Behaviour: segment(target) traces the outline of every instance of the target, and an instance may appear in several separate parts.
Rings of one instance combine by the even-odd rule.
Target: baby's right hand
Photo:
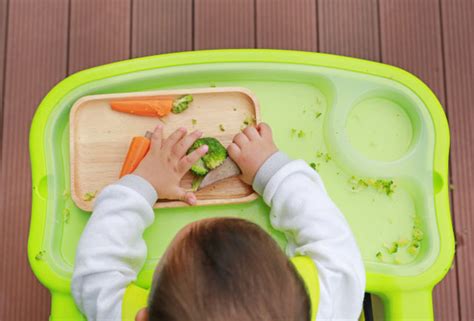
[[[238,165],[242,172],[240,179],[251,186],[258,170],[271,155],[278,151],[278,149],[274,143],[273,140],[271,128],[265,123],[259,123],[256,127],[252,126],[247,127],[243,132],[238,134],[234,137],[233,142],[227,148],[230,158]]]
[[[158,124],[152,136],[150,150],[134,172],[133,174],[140,176],[147,180],[155,189],[158,195],[161,199],[176,200],[181,200],[186,202],[191,205],[196,204],[196,196],[191,192],[187,191],[179,185],[182,178],[195,162],[200,158],[205,155],[208,150],[208,145],[203,145],[186,156],[187,151],[196,140],[201,137],[202,133],[197,130],[186,136],[186,129],[182,128],[178,129],[167,138],[163,138],[163,127]]]

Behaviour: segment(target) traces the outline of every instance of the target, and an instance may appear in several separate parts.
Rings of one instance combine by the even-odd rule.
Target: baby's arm
[[[198,132],[185,136],[185,130],[181,129],[172,134],[168,139],[162,141],[161,127],[157,127],[153,135],[150,151],[133,175],[127,175],[116,183],[105,188],[96,200],[93,213],[82,235],[78,245],[72,282],[72,293],[77,305],[89,320],[121,320],[121,308],[123,295],[128,284],[135,280],[144,263],[147,252],[146,244],[142,237],[144,230],[154,221],[154,213],[152,207],[158,198],[180,199],[192,204],[195,200],[195,196],[179,187],[179,181],[195,161],[206,153],[207,145],[186,156],[186,150],[202,134]]]
[[[328,196],[319,175],[302,160],[292,161],[282,153],[278,152],[272,140],[270,128],[262,123],[256,128],[249,128],[241,135],[246,137],[235,137],[233,146],[229,148],[229,153],[241,167],[244,181],[252,182],[255,190],[262,195],[265,201],[272,208],[270,213],[272,225],[276,228],[284,231],[288,239],[288,254],[292,256],[296,254],[307,255],[313,259],[317,267],[320,281],[320,299],[317,316],[317,320],[356,320],[360,316],[365,287],[365,274],[362,259],[351,231],[344,217]],[[244,159],[258,153],[257,162],[248,168]],[[260,151],[264,151],[267,155],[260,155]]]
[[[137,274],[144,264],[147,252],[146,244],[142,238],[143,231],[155,220],[152,206],[157,199],[157,195],[153,187],[141,177],[133,175],[127,175],[116,183],[105,188],[96,200],[93,213],[82,235],[78,245],[72,282],[72,293],[78,306],[86,316],[88,320],[121,320],[121,302],[127,285],[136,279]]]

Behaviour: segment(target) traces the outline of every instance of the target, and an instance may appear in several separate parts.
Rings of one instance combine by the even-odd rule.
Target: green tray
[[[83,320],[70,295],[70,283],[77,243],[90,214],[75,207],[69,196],[69,111],[74,102],[85,95],[177,88],[236,86],[250,88],[260,102],[262,119],[272,126],[278,146],[292,157],[304,159],[317,168],[325,182],[328,192],[349,221],[361,250],[367,273],[367,291],[382,296],[387,320],[433,320],[431,291],[449,270],[454,254],[454,242],[449,210],[448,183],[449,132],[446,117],[436,97],[425,84],[411,74],[392,66],[351,58],[315,53],[269,50],[218,50],[170,54],[123,61],[82,71],[63,80],[44,98],[33,119],[30,136],[33,188],[32,218],[28,247],[29,260],[35,275],[52,293],[51,320]],[[189,222],[212,216],[236,216],[254,221],[271,233],[281,245],[285,246],[285,237],[271,228],[268,219],[269,208],[259,199],[250,203],[234,205],[161,209],[156,211],[157,220],[145,233],[149,254],[138,280],[139,285],[149,287],[155,265],[176,232]],[[359,183],[359,178],[393,180],[397,186],[390,196],[374,187]],[[415,252],[410,246],[414,234],[421,230],[424,236]],[[409,243],[393,254],[393,242]]]

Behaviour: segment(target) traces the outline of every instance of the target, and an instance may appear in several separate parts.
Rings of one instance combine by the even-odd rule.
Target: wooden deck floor
[[[474,135],[472,129],[474,116],[474,0],[468,0],[41,0],[0,0],[0,117],[2,145],[0,151],[1,172],[0,223],[0,320],[47,320],[49,313],[49,295],[31,273],[26,256],[26,249],[30,212],[30,174],[28,152],[28,132],[32,116],[40,100],[54,84],[73,72],[113,61],[160,53],[215,48],[276,48],[326,52],[380,61],[401,67],[417,75],[435,91],[448,114],[452,137],[451,167],[452,205],[457,241],[457,254],[453,268],[444,280],[435,290],[435,314],[437,320],[474,321],[474,186]]]

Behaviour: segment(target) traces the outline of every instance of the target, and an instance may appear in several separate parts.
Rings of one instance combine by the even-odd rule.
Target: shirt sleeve
[[[320,285],[320,300],[316,320],[321,321],[327,321],[358,320],[361,313],[365,287],[365,271],[360,253],[347,221],[327,194],[320,176],[302,160],[292,161],[282,153],[278,152],[270,157],[259,170],[253,183],[254,189],[262,195],[265,202],[271,207],[270,216],[271,223],[275,228],[284,232],[288,241],[287,252],[288,256],[305,255],[311,257],[317,266]]]
[[[143,178],[133,175],[127,175],[116,183],[105,188],[96,199],[92,215],[87,224],[78,244],[72,281],[72,294],[77,305],[89,321],[121,321],[121,309],[123,297],[126,287],[135,280],[145,261],[147,253],[147,248],[142,236],[144,231],[154,221],[154,213],[152,208],[158,197],[153,187]]]

